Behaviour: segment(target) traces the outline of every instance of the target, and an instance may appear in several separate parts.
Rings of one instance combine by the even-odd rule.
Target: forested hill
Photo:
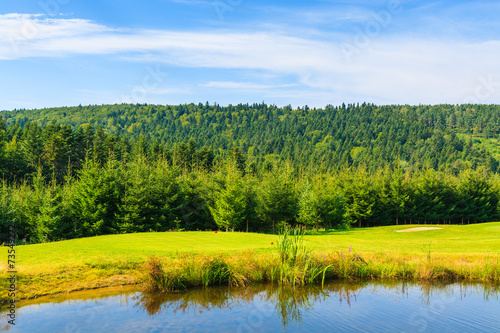
[[[0,122],[0,234],[7,234],[13,220],[21,242],[40,242],[106,234],[148,231],[233,229],[237,230],[274,232],[285,225],[313,227],[370,226],[406,223],[470,223],[499,220],[500,184],[495,150],[499,127],[499,106],[398,106],[352,105],[317,109],[268,106],[264,104],[221,107],[191,104],[175,106],[135,105],[96,106],[2,112],[5,121]]]
[[[437,170],[449,170],[457,173],[462,169],[484,166],[490,171],[497,172],[498,162],[495,158],[495,145],[500,129],[500,105],[461,105],[413,106],[403,105],[377,106],[372,104],[331,106],[321,109],[279,107],[263,104],[225,106],[201,104],[195,104],[170,106],[150,105],[112,105],[67,107],[33,110],[18,110],[1,112],[7,127],[5,141],[26,140],[23,128],[26,123],[35,122],[45,127],[52,122],[72,126],[74,131],[81,126],[87,130],[97,131],[100,125],[107,134],[115,134],[120,137],[156,139],[167,148],[172,148],[178,143],[194,139],[198,147],[209,146],[216,151],[228,151],[236,145],[245,158],[261,166],[275,159],[286,159],[304,167],[312,165],[333,169],[338,169],[346,165],[357,166],[364,163],[372,171],[398,161],[404,167],[425,168],[429,167]],[[68,130],[65,126],[52,125],[52,131],[56,128]]]

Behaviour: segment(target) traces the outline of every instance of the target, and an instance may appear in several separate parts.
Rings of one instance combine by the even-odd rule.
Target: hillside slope
[[[146,138],[155,139],[172,148],[175,143],[195,140],[198,146],[210,146],[217,151],[227,151],[236,146],[249,159],[261,163],[278,158],[289,160],[304,167],[311,165],[323,165],[330,169],[338,169],[346,164],[356,166],[364,163],[372,170],[399,162],[401,166],[459,171],[463,169],[483,166],[496,173],[498,166],[496,147],[490,143],[500,134],[500,106],[495,105],[379,106],[368,104],[335,107],[331,106],[321,109],[279,107],[263,104],[242,104],[224,107],[200,103],[174,106],[144,105],[113,105],[66,107],[35,110],[18,110],[0,113],[8,126],[17,124],[22,128],[28,121],[46,125],[53,121],[75,127],[91,125],[95,131],[100,125],[106,133],[136,138],[141,135]]]

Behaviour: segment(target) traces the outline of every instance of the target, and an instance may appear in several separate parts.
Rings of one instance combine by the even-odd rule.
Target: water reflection
[[[176,293],[146,294],[138,291],[137,287],[87,291],[37,299],[19,303],[16,326],[6,327],[6,311],[2,309],[0,329],[12,332],[146,332],[274,332],[331,331],[333,327],[338,332],[370,331],[375,332],[398,331],[416,332],[435,331],[457,331],[492,332],[500,330],[500,286],[484,285],[431,283],[385,282],[364,281],[354,283],[336,282],[326,283],[323,289],[319,286],[295,288],[264,285],[255,285],[244,288],[208,288]]]
[[[136,302],[135,306],[141,308],[147,312],[151,317],[168,311],[185,313],[189,311],[200,313],[204,311],[209,311],[215,308],[230,310],[234,307],[246,303],[251,303],[257,300],[273,306],[275,311],[279,316],[285,328],[289,322],[300,322],[302,319],[302,312],[313,308],[314,303],[323,301],[330,297],[329,291],[318,287],[300,288],[282,287],[267,285],[256,285],[244,288],[207,288],[178,293],[150,294],[142,293],[133,297]]]
[[[244,304],[259,302],[269,305],[265,310],[273,310],[281,321],[284,330],[292,323],[301,323],[303,319],[303,313],[312,311],[315,305],[333,298],[338,299],[339,305],[345,305],[349,307],[359,299],[375,293],[385,293],[399,299],[409,298],[409,291],[420,294],[420,303],[427,307],[466,298],[468,294],[482,295],[482,298],[486,301],[494,300],[499,301],[500,290],[499,286],[491,285],[451,284],[431,282],[413,283],[397,281],[385,282],[362,281],[353,283],[339,282],[326,284],[323,288],[318,286],[294,288],[285,286],[257,285],[244,288],[226,288],[228,287],[198,289],[185,292],[152,294],[140,293],[134,296],[135,306],[145,311],[148,315],[153,316],[170,312],[174,314],[194,312],[201,314],[205,311],[216,309],[231,310]],[[436,293],[440,298],[435,298]]]

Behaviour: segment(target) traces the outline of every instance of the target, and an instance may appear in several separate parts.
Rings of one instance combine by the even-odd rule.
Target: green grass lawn
[[[432,254],[439,254],[496,255],[500,254],[500,222],[490,223],[458,226],[454,225],[427,225],[427,227],[437,227],[443,229],[412,232],[396,232],[396,230],[408,229],[422,226],[424,225],[404,225],[384,227],[354,229],[347,231],[336,232],[315,236],[307,236],[309,247],[321,250],[344,250],[352,246],[353,250],[360,252],[385,252],[407,254],[421,254],[428,249],[429,243]]]
[[[172,265],[182,265],[184,261],[195,262],[199,258],[223,253],[232,258],[230,262],[234,265],[257,265],[269,263],[278,254],[275,250],[277,235],[231,232],[166,232],[162,233],[144,233],[102,236],[16,247],[16,268],[19,275],[20,297],[29,298],[62,292],[139,283],[144,272],[143,263],[154,255],[165,258]],[[420,265],[426,260],[429,247],[433,257],[434,271],[442,272],[445,266],[460,273],[465,269],[471,272],[468,276],[472,279],[486,276],[498,279],[495,267],[492,272],[488,265],[498,265],[500,254],[500,222],[473,225],[455,226],[431,225],[443,229],[400,233],[395,230],[420,227],[416,225],[408,225],[355,229],[344,231],[327,231],[305,236],[305,245],[319,257],[337,260],[340,252],[346,253],[351,246],[353,251],[370,262],[370,267],[376,276],[399,276],[405,263],[411,261],[416,275],[427,276],[426,267]],[[1,262],[2,272],[0,276],[3,288],[0,297],[5,302],[7,287],[6,270],[7,247],[4,247],[4,258]]]
[[[165,232],[163,233],[143,233],[101,236],[34,245],[18,246],[16,250],[18,267],[22,272],[25,267],[36,270],[51,267],[87,263],[94,263],[112,260],[140,261],[155,255],[164,256],[178,253],[224,252],[254,249],[258,250],[271,248],[271,242],[275,241],[277,236],[251,233],[195,232]]]
[[[17,266],[20,271],[35,271],[64,266],[102,261],[116,260],[141,261],[153,255],[173,255],[177,252],[181,253],[232,252],[244,250],[272,251],[273,247],[270,243],[276,241],[277,235],[231,232],[166,232],[164,233],[144,233],[101,236],[17,247]],[[500,251],[500,222],[459,226],[430,225],[433,227],[440,227],[444,229],[413,232],[394,232],[398,230],[417,227],[417,225],[407,225],[354,229],[348,231],[324,232],[317,235],[307,235],[305,238],[307,246],[317,251],[345,251],[351,246],[355,252],[378,252],[423,255],[430,243],[431,253],[436,254],[498,255]],[[5,263],[1,262],[5,269]]]

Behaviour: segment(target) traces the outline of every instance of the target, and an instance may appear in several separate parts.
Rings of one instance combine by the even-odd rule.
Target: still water
[[[500,288],[486,285],[454,284],[421,284],[397,282],[390,283],[364,282],[357,284],[333,282],[322,287],[292,288],[260,285],[243,288],[212,288],[160,295],[147,295],[134,288],[119,288],[75,293],[61,296],[44,298],[20,303],[16,313],[16,326],[8,325],[5,309],[1,313],[0,329],[12,332],[222,332],[471,332],[500,332]]]

